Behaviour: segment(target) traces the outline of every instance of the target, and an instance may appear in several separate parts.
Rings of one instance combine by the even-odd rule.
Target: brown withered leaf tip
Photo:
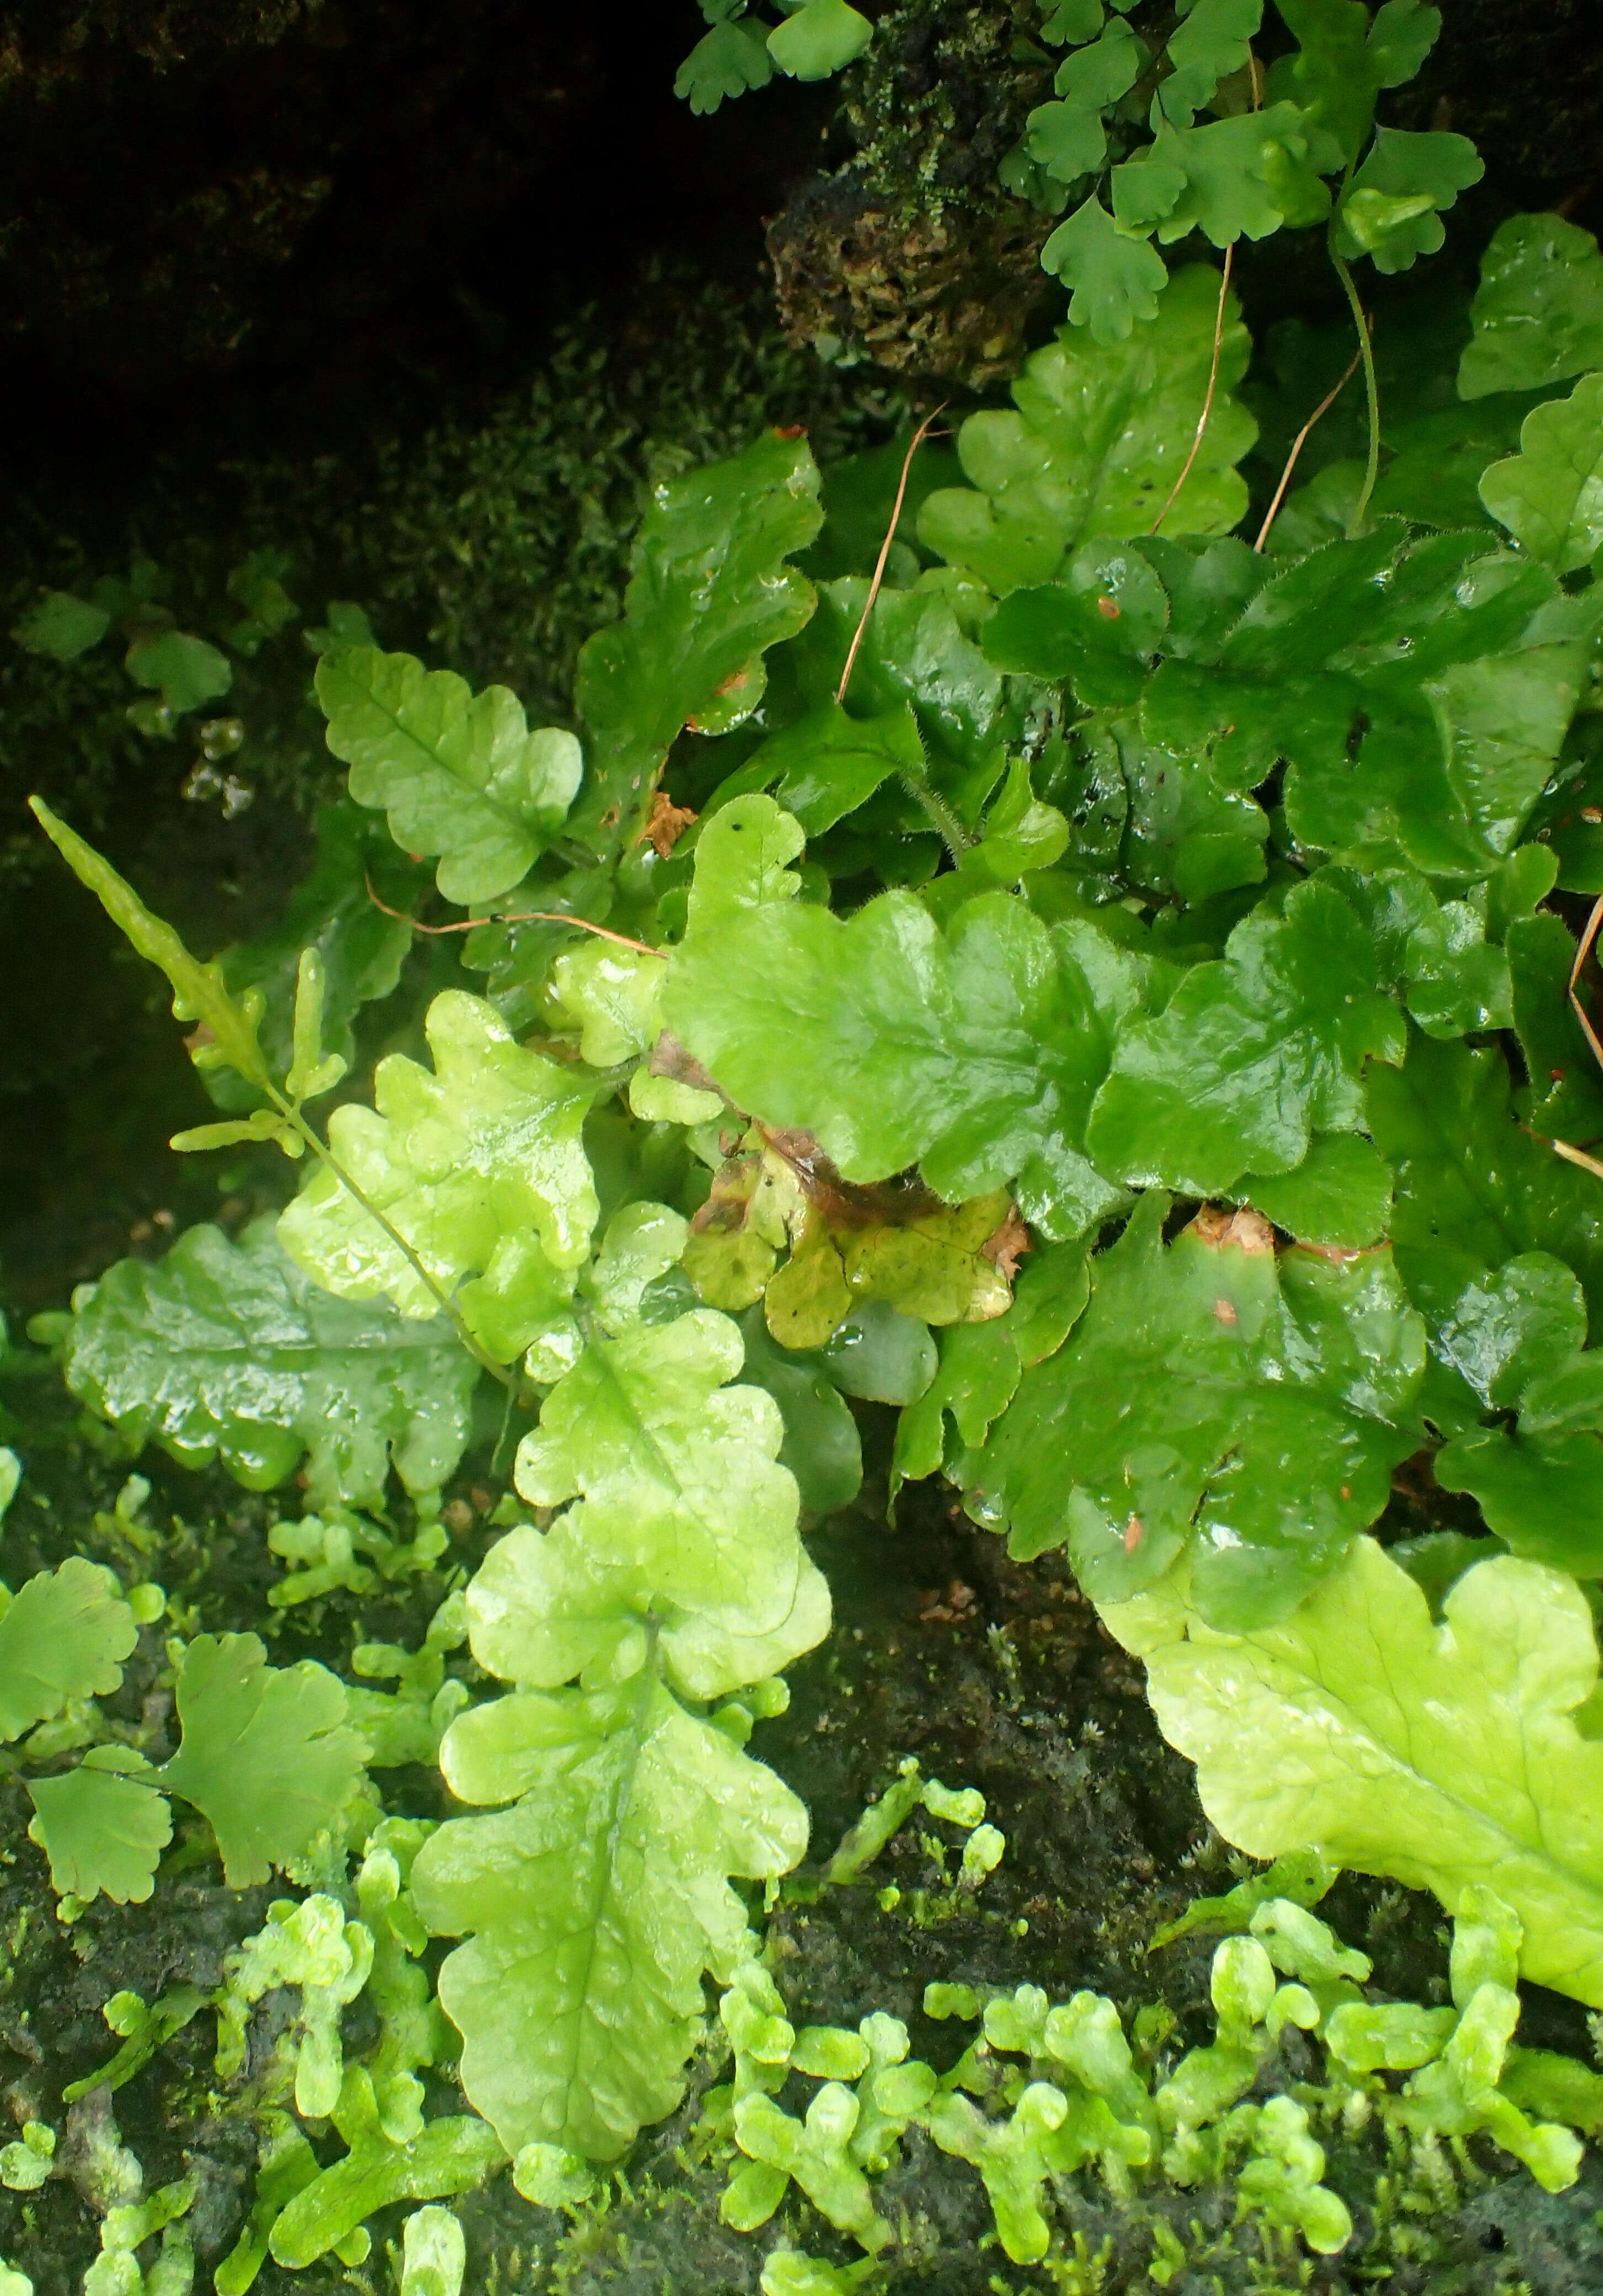
[[[1261,1213],[1245,1207],[1231,1212],[1212,1204],[1204,1206],[1191,1225],[1200,1242],[1216,1249],[1234,1247],[1247,1254],[1273,1253],[1274,1234],[1272,1226]]]
[[[663,1030],[660,1034],[647,1062],[648,1074],[658,1077],[664,1077],[698,1089],[719,1095],[732,1107],[710,1072],[690,1054],[681,1042],[669,1031]]]
[[[1019,1259],[1032,1248],[1028,1228],[1019,1217],[1015,1207],[1010,1205],[1006,1220],[982,1246],[982,1256],[990,1260],[1010,1284],[1016,1277]]]
[[[662,858],[668,859],[683,832],[698,817],[693,808],[676,806],[666,793],[660,789],[654,792],[650,811],[637,841],[649,843]]]
[[[760,1127],[766,1144],[789,1166],[805,1195],[833,1230],[905,1226],[943,1208],[914,1172],[874,1184],[851,1183],[843,1177],[809,1130],[776,1128]]]

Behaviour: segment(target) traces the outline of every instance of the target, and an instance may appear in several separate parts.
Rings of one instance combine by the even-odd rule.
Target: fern
[[[675,2110],[710,2003],[736,2057],[711,2136],[742,2155],[723,2215],[766,2224],[793,2185],[871,2256],[900,2236],[877,2185],[919,2124],[990,2193],[1004,2251],[1017,2263],[1049,2254],[1054,2180],[1094,2172],[1117,2192],[1229,2174],[1258,2220],[1333,2253],[1351,2234],[1305,2104],[1258,2086],[1288,2026],[1326,2052],[1335,2110],[1374,2111],[1400,2143],[1484,2134],[1562,2186],[1602,2120],[1538,2054],[1513,2053],[1515,1978],[1599,2002],[1601,1932],[1593,1819],[1603,1384],[1603,1110],[1584,995],[1583,903],[1602,888],[1595,254],[1552,218],[1504,228],[1490,250],[1463,365],[1381,480],[1475,483],[1487,518],[1471,530],[1370,514],[1338,462],[1292,499],[1274,560],[1231,529],[1245,510],[1249,345],[1221,283],[1193,267],[1161,283],[1155,244],[1219,242],[1319,209],[1346,278],[1426,252],[1469,163],[1436,135],[1403,139],[1374,124],[1434,37],[1434,11],[1285,3],[1295,44],[1272,70],[1262,105],[1206,112],[1258,32],[1253,7],[1196,0],[1162,67],[1134,12],[1055,8],[1042,35],[1072,50],[1032,148],[1064,168],[1103,140],[1113,209],[1083,203],[1064,229],[1113,236],[1131,324],[1072,328],[1032,357],[1008,409],[974,414],[900,560],[845,514],[816,590],[801,561],[818,535],[820,479],[803,440],[779,435],[665,485],[644,525],[622,618],[585,653],[580,733],[529,733],[520,704],[363,644],[333,645],[318,686],[357,801],[440,862],[436,888],[490,993],[435,995],[423,1059],[391,1050],[323,1128],[390,945],[349,947],[349,812],[329,885],[247,964],[196,958],[108,864],[41,808],[51,837],[164,975],[198,1062],[234,1077],[243,1105],[227,1122],[178,1136],[185,1149],[275,1144],[302,1184],[274,1228],[192,1230],[156,1265],[124,1261],[59,1325],[71,1387],[129,1440],[261,1488],[303,1473],[311,1511],[273,1526],[292,1618],[448,1563],[439,1486],[464,1456],[481,1372],[504,1396],[492,1527],[418,1651],[359,1640],[352,1671],[372,1690],[185,1621],[168,1655],[182,1739],[155,1769],[129,1726],[86,1720],[164,1606],[81,1556],[27,1583],[0,1618],[0,1715],[60,1890],[143,1902],[170,1832],[172,1797],[201,1814],[232,1885],[290,1870],[305,1896],[243,1949],[218,2009],[226,2030],[221,2079],[257,1999],[299,1988],[256,2207],[225,2287],[242,2292],[266,2255],[355,2267],[384,2202],[439,2202],[504,2163],[535,2202],[575,2208],[645,2126]],[[1187,1925],[1227,1928],[1212,1974],[1218,2031],[1155,2073],[1115,2009],[1025,1987],[972,2003],[978,2040],[944,2076],[908,2055],[906,2032],[793,2026],[753,1951],[758,1885],[773,1891],[807,1846],[807,1812],[747,1745],[830,1628],[802,1515],[850,1504],[883,1458],[893,1489],[941,1473],[1015,1560],[1065,1550],[1112,1632],[1143,1657],[1166,1733],[1196,1760],[1207,1808],[1237,1847],[1276,1857]],[[1361,1958],[1309,1911],[1342,1862],[1434,1890],[1459,1924],[1451,2014],[1367,2000]],[[1003,1852],[967,1798],[904,1775],[796,1898],[851,1886],[916,1802],[969,1839],[920,1919],[973,1898]],[[378,1819],[363,1768],[437,1759],[457,1808],[440,1826]],[[763,55],[800,76],[858,37],[848,10],[789,10]],[[1393,1474],[1427,1457],[1434,1528],[1387,1554]],[[752,20],[719,9],[706,84],[758,71]],[[468,2114],[429,2120],[423,2076],[460,2037]],[[456,2250],[437,2222],[406,2251],[418,2288],[450,2281]],[[91,615],[47,600],[34,637],[59,651],[90,643]],[[847,2284],[808,2261],[764,2267],[774,2289]],[[342,2141],[323,2161],[297,2134],[285,2099]],[[279,609],[264,567],[240,605],[265,630]],[[409,1540],[385,1510],[391,1467],[416,1503]],[[358,2047],[340,2013],[366,1996],[380,2025]],[[865,1446],[851,1405],[900,1413]]]

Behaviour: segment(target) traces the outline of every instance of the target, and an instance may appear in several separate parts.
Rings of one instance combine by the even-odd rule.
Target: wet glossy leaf
[[[1032,1246],[1015,1280],[1014,1303],[1006,1323],[1024,1366],[1031,1367],[1057,1351],[1083,1311],[1089,1296],[1089,1239]]]
[[[1520,1111],[1534,1132],[1584,1146],[1603,1136],[1603,1071],[1572,1009],[1568,992],[1577,943],[1559,917],[1545,914],[1514,921],[1508,932],[1506,945],[1511,980],[1513,1018],[1530,1081],[1528,1099]]]
[[[1533,1252],[1511,1259],[1492,1275],[1465,1287],[1440,1335],[1439,1347],[1488,1409],[1518,1408],[1518,1424],[1470,1429],[1448,1443],[1433,1462],[1436,1480],[1445,1488],[1473,1493],[1491,1529],[1519,1556],[1584,1578],[1603,1575],[1603,1357],[1582,1353],[1588,1316],[1580,1284],[1568,1267],[1548,1254]]]
[[[1166,535],[1140,537],[1135,545],[1158,573],[1170,603],[1163,651],[1171,657],[1215,660],[1229,631],[1274,571],[1272,564],[1237,537],[1174,539]]]
[[[70,1700],[110,1694],[121,1685],[121,1663],[136,1648],[138,1628],[113,1573],[103,1566],[73,1554],[53,1570],[39,1573],[26,1582],[0,1617],[0,1741],[17,1739],[35,1723],[58,1714]]]
[[[744,1357],[739,1329],[723,1315],[701,1309],[662,1326],[625,1323],[612,1335],[598,1333],[542,1406],[539,1427],[519,1445],[516,1487],[530,1503],[551,1507],[582,1494],[591,1541],[625,1562],[655,1556],[655,1585],[663,1600],[748,1634],[768,1632],[790,1614],[802,1559],[794,1531],[796,1496],[793,1478],[777,1463],[785,1431],[779,1406],[758,1387],[734,1384]]]
[[[1603,365],[1603,264],[1594,235],[1552,214],[1512,216],[1499,226],[1482,258],[1480,284],[1472,307],[1473,339],[1462,354],[1457,381],[1460,398],[1476,400],[1494,392],[1537,390]]]
[[[772,1125],[809,1128],[848,1179],[877,1182],[920,1161],[929,1185],[948,1200],[977,1196],[1023,1173],[1029,1185],[1076,1185],[1083,1117],[1106,1062],[1106,1035],[1081,965],[1016,899],[997,893],[968,904],[943,935],[911,895],[884,894],[848,922],[799,902],[751,912],[720,936],[716,950],[689,945],[677,956],[666,998],[669,1024],[738,1103]]]
[[[1426,873],[1473,878],[1511,848],[1550,773],[1580,691],[1581,657],[1574,643],[1527,644],[1557,594],[1544,569],[1486,548],[1483,537],[1444,533],[1410,545],[1401,523],[1387,521],[1365,537],[1318,549],[1259,592],[1224,641],[1214,665],[1195,659],[1164,662],[1147,689],[1142,719],[1149,738],[1183,753],[1206,752],[1220,782],[1242,791],[1258,786],[1281,758],[1288,762],[1285,797],[1289,824],[1303,843],[1375,866],[1406,857]]]
[[[1087,735],[1086,749],[1110,750],[1123,785],[1125,806],[1118,855],[1123,873],[1131,884],[1192,904],[1265,881],[1269,817],[1254,799],[1219,782],[1207,760],[1146,740],[1132,712],[1106,720],[1106,733]]]
[[[183,1735],[178,1752],[153,1775],[153,1782],[199,1807],[217,1835],[228,1885],[237,1890],[266,1881],[271,1866],[284,1866],[304,1850],[316,1833],[335,1824],[351,1799],[363,1772],[362,1740],[346,1723],[346,1693],[338,1678],[310,1660],[282,1669],[267,1667],[263,1645],[254,1635],[197,1636],[189,1643],[178,1668],[176,1697]]]
[[[625,2152],[640,2126],[670,2112],[683,2091],[683,2066],[701,2024],[703,1968],[726,1983],[748,1949],[745,1909],[725,1877],[773,1878],[795,1862],[807,1844],[807,1815],[793,1793],[715,1728],[679,1706],[649,1668],[617,1690],[519,1693],[457,1719],[441,1750],[450,1789],[464,1802],[516,1801],[497,1815],[448,1821],[422,1848],[410,1882],[422,1919],[437,1933],[475,1933],[448,1956],[439,1976],[441,2003],[464,2034],[463,2084],[510,2152],[530,2142],[558,2143],[603,2161]]]
[[[1014,1397],[1022,1374],[1019,1349],[1012,1330],[1005,1322],[951,1329],[941,1335],[940,1365],[927,1390],[902,1412],[898,1423],[891,1478],[892,1501],[903,1481],[925,1479],[941,1471],[948,1457],[949,1419],[958,1447],[952,1453],[954,1466],[959,1452],[975,1452]]]
[[[933,569],[908,590],[879,593],[853,667],[850,693],[851,709],[881,719],[910,706],[929,755],[925,767],[949,790],[952,777],[941,766],[991,769],[971,800],[957,795],[958,814],[970,826],[1002,763],[1004,679],[968,633],[990,601],[972,582],[955,580],[949,570]],[[853,577],[823,586],[818,615],[793,651],[799,681],[809,701],[822,709],[832,704],[849,647],[867,607],[867,581]],[[910,750],[906,751],[907,770],[914,771]]]
[[[1370,1070],[1366,1097],[1369,1131],[1396,1172],[1396,1201],[1392,1232],[1399,1269],[1439,1349],[1443,1332],[1465,1290],[1517,1255],[1534,1250],[1551,1254],[1575,1271],[1586,1294],[1594,1338],[1603,1330],[1603,1185],[1561,1160],[1515,1120],[1508,1070],[1500,1052],[1414,1038],[1402,1070]]]
[[[641,814],[672,742],[693,718],[709,732],[734,725],[757,707],[765,690],[764,651],[802,628],[814,609],[813,586],[785,562],[813,540],[820,523],[818,474],[805,440],[769,432],[740,455],[666,482],[657,488],[636,543],[622,622],[589,638],[580,655],[576,698],[589,733],[587,781],[571,824],[571,832],[606,854],[628,841],[624,824]]]
[[[936,1344],[925,1326],[881,1301],[869,1301],[853,1308],[815,1358],[843,1395],[901,1406],[913,1401],[928,1385],[937,1365]]]
[[[1002,668],[1073,685],[1076,696],[1086,708],[1117,706],[1138,700],[1168,621],[1168,602],[1161,582],[1142,554],[1097,542],[1075,552],[1060,581],[1012,592],[983,626],[982,643],[988,658]]]
[[[1429,1037],[1442,1038],[1512,1025],[1511,992],[1508,959],[1502,949],[1486,941],[1484,902],[1450,901],[1437,906],[1432,898],[1430,908],[1410,935],[1403,958],[1408,974],[1407,1005],[1411,1015]]]
[[[711,944],[736,918],[772,903],[795,899],[802,882],[788,865],[802,853],[806,836],[800,824],[771,797],[755,791],[736,798],[706,822],[697,842],[695,876],[688,896],[686,931]]]
[[[350,767],[349,794],[362,805],[386,812],[391,836],[402,850],[440,857],[436,882],[446,898],[465,905],[491,899],[518,883],[559,830],[578,788],[582,761],[574,735],[556,727],[529,730],[521,703],[506,687],[494,685],[477,694],[453,671],[428,671],[412,655],[345,646],[321,657],[316,674],[316,693],[326,717],[328,748]]]
[[[830,701],[768,739],[744,767],[742,776],[752,781],[760,773],[777,786],[777,800],[796,820],[809,837],[819,835],[866,801],[886,779],[908,773],[922,780],[927,764],[912,709],[905,701],[900,707],[866,718],[851,718],[840,705]]]
[[[1313,1846],[1333,1863],[1434,1890],[1451,1912],[1471,1884],[1487,1882],[1520,1918],[1522,1974],[1596,2005],[1603,1998],[1603,1746],[1580,1734],[1574,1718],[1598,1683],[1598,1651],[1591,1613],[1582,1591],[1560,1574],[1505,1556],[1476,1564],[1446,1595],[1444,1623],[1434,1626],[1423,1590],[1367,1538],[1299,1609],[1278,1623],[1243,1636],[1210,1627],[1170,1587],[1104,1616],[1117,1636],[1145,1660],[1152,1702],[1166,1737],[1196,1763],[1204,1808],[1229,1841],[1261,1858]]]
[[[1532,555],[1563,575],[1587,564],[1603,542],[1603,374],[1584,376],[1568,398],[1533,408],[1521,428],[1519,455],[1492,464],[1480,478],[1480,495],[1487,509]]]
[[[159,1857],[172,1837],[171,1816],[166,1796],[138,1779],[95,1764],[93,1752],[79,1767],[61,1776],[27,1781],[35,1812],[28,1832],[49,1858],[52,1886],[59,1896],[69,1893],[86,1902],[101,1893],[119,1904],[143,1903],[151,1897]]]
[[[1314,1131],[1352,1131],[1363,1122],[1362,1073],[1367,1058],[1400,1062],[1406,1044],[1402,1017],[1377,985],[1372,946],[1358,918],[1333,890],[1306,883],[1292,890],[1278,918],[1258,911],[1235,928],[1221,962],[1193,967],[1158,1016],[1133,1021],[1122,1031],[1087,1129],[1089,1151],[1100,1168],[1134,1185],[1173,1186],[1204,1195],[1230,1187],[1245,1171],[1287,1172],[1303,1160]]]
[[[518,1046],[490,1005],[457,990],[435,997],[424,1025],[435,1067],[431,1072],[400,1054],[381,1061],[374,1078],[374,1109],[341,1105],[329,1120],[330,1141],[344,1167],[403,1236],[492,1356],[509,1362],[565,1307],[596,1215],[596,1198],[580,1136],[594,1089],[581,1076]],[[314,1281],[349,1299],[388,1298],[405,1316],[431,1316],[439,1300],[386,1231],[328,1169],[319,1169],[279,1221],[279,1241]]]
[[[1023,1560],[1066,1542],[1076,1575],[1098,1603],[1118,1601],[1158,1579],[1184,1548],[1191,1548],[1195,1600],[1215,1622],[1242,1626],[1285,1615],[1387,1504],[1391,1468],[1419,1442],[1414,1404],[1424,1365],[1424,1336],[1385,1251],[1336,1257],[1296,1248],[1277,1257],[1266,1222],[1206,1212],[1166,1248],[1161,1238],[1166,1198],[1144,1196],[1117,1246],[1091,1262],[1091,1302],[1061,1350],[1023,1375],[1015,1398],[980,1456],[966,1463],[965,1504],[978,1521],[1009,1534],[1009,1551]]]
[[[119,1261],[78,1304],[63,1365],[69,1385],[136,1444],[155,1440],[185,1465],[201,1466],[215,1456],[247,1488],[264,1489],[282,1481],[306,1458],[310,1505],[382,1505],[390,1459],[411,1490],[438,1489],[455,1467],[468,1439],[477,1369],[444,1319],[407,1320],[388,1307],[341,1300],[315,1286],[279,1247],[271,1219],[252,1226],[236,1244],[208,1225],[187,1230],[161,1262]]]
[[[795,1477],[803,1509],[810,1514],[825,1515],[850,1505],[862,1485],[862,1455],[856,1423],[837,1386],[810,1356],[777,1346],[769,1338],[760,1310],[753,1308],[742,1318],[744,1381],[763,1387],[778,1406],[785,1426],[778,1462]]]
[[[1155,319],[1122,340],[1104,342],[1068,331],[1029,357],[1013,390],[1015,410],[972,414],[959,432],[959,454],[973,491],[943,488],[930,496],[920,517],[920,540],[953,563],[973,572],[999,594],[1057,579],[1069,556],[1083,541],[1147,532],[1193,445],[1212,361],[1219,288],[1215,273],[1199,266],[1179,273],[1162,295]],[[1223,532],[1237,522],[1245,507],[1245,487],[1232,467],[1251,444],[1255,426],[1229,395],[1246,367],[1246,332],[1233,316],[1227,320],[1214,406],[1200,451],[1164,524],[1168,535]]]
[[[1392,1172],[1368,1139],[1359,1134],[1336,1133],[1314,1139],[1303,1163],[1288,1173],[1272,1176],[1247,1174],[1237,1185],[1245,1201],[1299,1242],[1348,1249],[1361,1248],[1380,1242],[1387,1234],[1392,1211]]]

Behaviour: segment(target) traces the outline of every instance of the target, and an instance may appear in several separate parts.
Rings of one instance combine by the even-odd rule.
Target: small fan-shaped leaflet
[[[737,1327],[709,1310],[656,1325],[639,1321],[639,1285],[596,1285],[583,1355],[547,1398],[538,1428],[521,1446],[515,1480],[531,1503],[550,1506],[580,1495],[548,1530],[516,1529],[491,1552],[467,1595],[472,1649],[481,1666],[521,1688],[457,1718],[440,1749],[445,1777],[460,1800],[505,1808],[445,1824],[420,1851],[411,1881],[420,1914],[435,1932],[470,1936],[443,1964],[440,1999],[464,2035],[464,2086],[510,2152],[540,2144],[609,2160],[677,2103],[703,2005],[703,1972],[727,1982],[748,1949],[745,1910],[728,1877],[771,1878],[794,1864],[807,1843],[807,1814],[793,1794],[702,1710],[703,1703],[771,1676],[820,1639],[828,1628],[828,1593],[797,1538],[797,1486],[776,1461],[785,1431],[777,1405],[762,1390],[732,1384],[743,1355]]]

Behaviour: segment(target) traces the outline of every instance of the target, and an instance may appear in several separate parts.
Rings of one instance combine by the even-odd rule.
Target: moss
[[[933,1485],[904,1495],[901,1530],[887,1534],[873,1500],[813,1533],[843,1622],[831,1644],[796,1670],[792,1710],[760,1728],[756,1747],[810,1803],[817,1866],[908,1751],[949,1783],[981,1786],[1008,1853],[978,1894],[951,1891],[927,1824],[908,1824],[859,1887],[781,1903],[769,1926],[769,1958],[796,2021],[849,2023],[879,2007],[908,2020],[916,2053],[944,2067],[967,2036],[921,2015],[931,1980],[1106,1990],[1125,2009],[1162,1997],[1176,2016],[1175,2049],[1212,2038],[1206,1938],[1152,1956],[1146,1941],[1189,1897],[1229,1884],[1229,1861],[1202,1820],[1189,1767],[1158,1738],[1135,1668],[1051,1566],[1020,1570]],[[1603,2276],[1603,2166],[1593,2157],[1571,2191],[1549,2196],[1486,2146],[1410,2160],[1372,2122],[1346,2126],[1315,2127],[1358,2232],[1348,2253],[1325,2260],[1236,2218],[1232,2182],[1186,2194],[1159,2185],[1119,2202],[1093,2177],[1067,2179],[1056,2196],[1056,2244],[1040,2268],[1007,2265],[977,2178],[915,2130],[878,2195],[897,2232],[878,2296],[1125,2296],[1163,2286],[1172,2296],[1349,2296],[1377,2284],[1405,2296],[1587,2296]],[[217,1983],[224,1951],[261,1923],[273,1887],[236,1898],[204,1860],[165,1879],[148,1908],[95,1906],[69,1930],[59,1923],[16,1786],[0,1808],[12,1861],[0,1868],[0,2095],[13,2118],[41,2117],[82,2151],[109,2109],[151,2186],[187,2173],[201,2185],[192,2223],[203,2276],[232,2246],[254,2194],[255,2136],[249,2084],[216,2081],[212,2019],[203,2012],[115,2097],[63,2110],[61,2087],[111,2054],[100,2009],[113,1991]],[[267,1633],[280,1664],[305,1652],[340,1665],[358,1635],[416,1643],[442,1583],[432,1577],[364,1604],[344,1593],[288,1614],[270,1610],[267,1521],[296,1504],[292,1490],[260,1498],[147,1458],[151,1494],[138,1518],[153,1546],[135,1557],[109,1513],[127,1463],[112,1442],[78,1431],[70,1405],[10,1378],[30,1472],[6,1525],[12,1579],[77,1547],[164,1582],[202,1625]],[[733,2155],[700,2124],[702,2095],[724,2072],[712,2045],[694,2062],[686,2101],[603,2184],[599,2203],[568,2215],[529,2208],[504,2177],[461,2201],[473,2296],[756,2296],[763,2257],[782,2239],[844,2263],[855,2252],[793,2194],[763,2234],[746,2238],[721,2223],[718,2205]],[[1345,1876],[1321,1911],[1377,1959],[1376,1984],[1404,1998],[1439,1996],[1445,1963],[1440,1914],[1430,1900]],[[95,2215],[69,2177],[33,2196],[0,2192],[0,2254],[27,2261],[39,2296],[72,2296],[98,2240]],[[404,2208],[375,2218],[374,2259],[353,2280],[331,2259],[302,2274],[263,2267],[258,2296],[327,2296],[348,2285],[380,2291]],[[471,1570],[493,1536],[470,1468],[456,1486],[454,1561]],[[160,1630],[148,1629],[115,1707],[127,1723],[146,1715],[162,1661]],[[1585,2046],[1579,2011],[1536,1995],[1521,2036],[1541,2046]],[[1264,2091],[1318,2079],[1318,2055],[1289,2028]],[[439,1778],[409,1771],[389,1781],[409,1808],[440,1815]],[[431,2082],[431,2114],[464,2109],[448,2076]],[[258,2070],[272,2045],[274,2002],[265,2003],[251,2056]]]
[[[1052,223],[1002,189],[997,168],[1021,134],[1028,110],[1049,95],[1053,60],[1034,37],[1040,19],[1031,0],[905,0],[879,15],[873,48],[846,76],[834,131],[851,154],[832,176],[802,187],[769,231],[782,316],[793,340],[820,342],[925,377],[982,385],[1015,367],[1034,312],[1052,290],[1039,268],[1039,250]]]
[[[74,521],[52,503],[21,503],[0,574],[0,614],[12,626],[45,586],[72,588],[146,554],[163,569],[165,599],[181,625],[218,640],[239,619],[226,578],[255,548],[282,549],[292,562],[285,581],[308,622],[318,621],[331,595],[361,601],[385,644],[411,647],[482,684],[497,679],[517,689],[535,721],[569,719],[575,655],[585,636],[620,614],[630,544],[649,491],[663,478],[733,451],[767,423],[803,422],[823,460],[878,439],[895,421],[901,401],[872,379],[837,377],[780,340],[760,296],[649,268],[607,312],[587,308],[556,328],[546,358],[523,386],[471,413],[448,413],[422,430],[378,433],[310,459],[233,456],[216,477],[196,478],[198,457],[164,462],[128,495],[112,527]],[[183,722],[173,743],[146,741],[123,717],[133,692],[108,646],[64,668],[0,642],[0,806],[12,821],[24,793],[37,787],[90,828],[100,828],[129,791],[169,814],[196,761],[200,718]],[[292,626],[251,660],[237,659],[226,709],[245,729],[229,768],[250,789],[305,808],[333,777],[308,690],[311,662]],[[17,870],[39,851],[37,838],[14,832],[0,849],[0,866]]]

